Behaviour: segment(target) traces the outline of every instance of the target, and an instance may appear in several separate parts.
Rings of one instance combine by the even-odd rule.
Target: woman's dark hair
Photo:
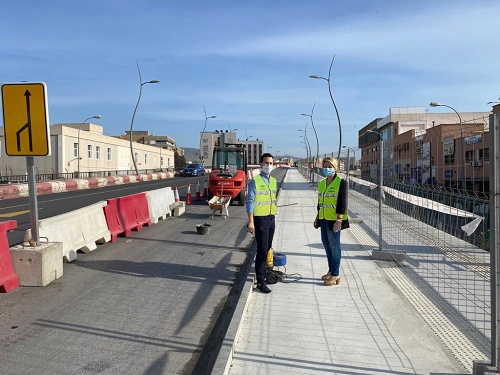
[[[260,159],[260,163],[262,163],[264,159],[264,158],[269,157],[271,157],[273,160],[274,162],[274,158],[272,154],[268,153],[265,153],[261,155]]]

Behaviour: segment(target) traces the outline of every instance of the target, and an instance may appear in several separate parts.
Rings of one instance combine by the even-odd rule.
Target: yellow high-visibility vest
[[[326,185],[327,178],[320,181],[318,185],[318,200],[319,210],[318,217],[319,219],[336,220],[338,216],[336,211],[338,196],[340,185],[342,179],[337,175],[330,185]],[[343,215],[342,219],[345,220],[347,219],[347,212]]]
[[[277,186],[276,179],[272,177],[269,177],[269,185],[267,185],[262,177],[259,175],[254,178],[256,190],[256,194],[254,202],[254,209],[253,216],[262,216],[275,215],[277,214],[276,199]]]

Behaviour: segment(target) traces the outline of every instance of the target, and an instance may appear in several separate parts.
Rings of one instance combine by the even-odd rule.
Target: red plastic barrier
[[[0,197],[3,198],[16,198],[20,196],[20,191],[18,186],[14,185],[5,185],[0,187]]]
[[[150,219],[149,212],[147,197],[146,193],[139,193],[137,194],[131,195],[134,204],[136,215],[136,220],[139,225],[145,225],[149,227],[153,224]]]
[[[117,208],[117,204],[109,204],[109,200],[107,200],[108,205],[104,206],[103,209],[108,228],[111,234],[111,242],[115,242],[119,234],[125,233],[125,225],[121,221],[118,215]],[[129,230],[126,235],[131,234]]]
[[[89,188],[94,188],[98,187],[99,182],[97,178],[89,178],[87,179]]]
[[[130,235],[131,231],[134,230],[140,231],[143,225],[151,226],[151,224],[146,193],[137,194],[121,197],[107,200],[107,205],[103,208],[104,210],[106,221],[111,234],[111,242],[115,242],[118,235],[123,234],[126,236]]]
[[[14,273],[13,265],[6,232],[11,231],[17,227],[17,220],[9,220],[11,221],[0,222],[0,292],[7,293],[19,287],[19,279],[18,275]]]
[[[67,191],[68,190],[73,190],[78,189],[78,182],[74,180],[66,180],[65,182]]]
[[[116,182],[116,178],[113,176],[107,176],[105,177],[107,181],[108,186],[109,185],[114,184]]]
[[[39,182],[37,183],[36,184],[36,192],[39,194],[46,194],[53,193],[53,186],[51,183],[47,182]]]

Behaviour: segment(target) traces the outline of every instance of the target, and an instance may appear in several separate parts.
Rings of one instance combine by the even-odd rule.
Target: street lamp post
[[[248,136],[247,132],[245,131],[246,142],[247,140],[248,142],[249,138],[253,138],[253,136],[252,135]]]
[[[98,119],[102,118],[101,117],[101,115],[96,115],[89,117],[83,121],[80,125],[78,130],[77,143],[77,154],[76,158],[78,159],[77,168],[77,176],[79,179],[80,175],[80,160],[82,159],[80,156],[80,132],[83,125],[87,121],[93,118]]]
[[[330,79],[331,75],[331,71],[335,56],[333,56],[329,70],[328,77],[329,78],[325,78],[320,76],[315,75],[311,75],[308,77],[316,79],[322,79],[328,82],[328,86],[330,97],[334,107],[337,117],[339,128],[339,147],[337,159],[339,160],[340,158],[341,149],[342,141],[342,129],[341,122],[338,110],[331,91],[331,83]]]
[[[215,118],[218,117],[214,115],[212,116],[207,116],[206,110],[204,106],[203,106],[205,117],[205,121],[203,130],[201,135],[200,144],[200,150],[201,162],[204,167],[204,159],[202,147],[202,141],[206,127],[208,118],[209,119]]]
[[[306,143],[306,147],[310,148],[309,149],[308,166],[308,167],[309,182],[312,182],[312,174],[310,166],[311,162],[310,159],[312,159],[312,164],[314,164],[314,160],[312,154],[310,144],[307,137],[307,127],[308,123],[307,122],[304,130],[298,129],[298,131],[304,132],[304,138]]]
[[[459,119],[460,128],[461,148],[461,175],[462,187],[462,191],[465,195],[466,190],[465,179],[465,153],[464,144],[463,129],[462,120],[460,115],[453,107],[443,104],[435,102],[431,102],[430,105],[432,107],[438,107],[440,106],[449,108],[454,111],[457,115]]]
[[[315,102],[314,104],[310,115],[302,113],[301,115],[304,116],[310,117],[313,130],[315,134],[316,142],[316,160],[315,164],[318,163],[319,163],[319,145],[318,136],[315,128],[313,122],[313,114],[315,106]],[[314,174],[313,176],[313,184],[314,182]]]
[[[373,130],[366,130],[379,135],[379,169],[378,173],[379,195],[379,250],[380,252],[382,249],[382,207],[383,185],[383,139],[381,133]]]
[[[132,142],[133,134],[133,126],[135,115],[141,99],[142,93],[142,88],[145,84],[149,84],[158,83],[161,81],[155,80],[151,80],[146,82],[142,82],[142,78],[139,66],[137,62],[136,61],[139,76],[140,86],[139,96],[134,110],[131,122],[130,129],[129,139],[130,145],[130,150],[132,159],[134,166],[135,171],[137,175],[139,174],[135,157],[133,149],[133,140]]]
[[[306,160],[307,170],[307,174],[309,174],[309,152],[308,148],[307,143],[304,136],[301,136],[301,138],[304,138],[304,141],[299,143],[305,144],[304,145],[306,152]]]
[[[231,129],[230,125],[229,124],[228,122],[229,134],[229,142],[227,143],[233,143],[232,132],[235,132],[239,129]],[[236,140],[235,141],[236,143]]]
[[[343,148],[347,148],[348,150],[347,158],[348,160],[348,169],[347,178],[349,179],[350,161],[349,149],[350,150],[352,150],[354,155],[354,166],[355,168],[356,160],[356,155],[355,151],[352,147],[346,146],[345,145],[341,147]]]

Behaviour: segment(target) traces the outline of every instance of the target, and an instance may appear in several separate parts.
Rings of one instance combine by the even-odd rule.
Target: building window
[[[111,159],[111,148],[107,148],[107,160],[110,161]]]
[[[134,154],[134,159],[137,164],[138,161],[138,154],[136,151]]]
[[[74,157],[78,157],[78,143],[74,143],[73,150],[73,155]]]
[[[96,159],[99,160],[100,158],[100,146],[96,146]]]
[[[92,145],[88,145],[87,147],[88,153],[88,159],[92,159]]]
[[[144,157],[144,164],[147,165],[147,154],[145,154]]]
[[[480,160],[489,161],[489,148],[484,148],[486,149],[480,149],[479,152],[479,158]]]
[[[163,166],[163,157],[160,157],[160,166]]]

